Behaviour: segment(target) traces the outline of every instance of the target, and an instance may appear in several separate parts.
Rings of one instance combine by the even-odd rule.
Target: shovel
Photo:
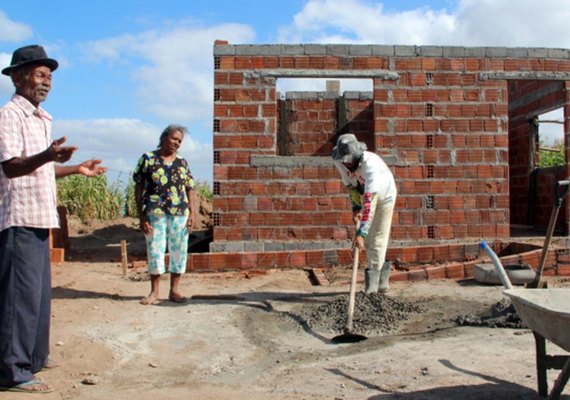
[[[355,300],[359,259],[359,249],[355,246],[354,250],[351,282],[347,315],[347,321],[344,333],[331,338],[333,343],[353,343],[362,341],[367,339],[368,337],[358,334],[352,332],[353,326],[353,319],[355,304]]]
[[[565,180],[563,181],[556,181],[554,188],[554,206],[552,210],[551,215],[544,242],[539,265],[535,277],[532,282],[528,283],[526,287],[529,288],[545,288],[547,282],[541,281],[542,273],[546,262],[546,258],[550,242],[556,223],[559,210],[564,199],[568,191],[570,181]]]

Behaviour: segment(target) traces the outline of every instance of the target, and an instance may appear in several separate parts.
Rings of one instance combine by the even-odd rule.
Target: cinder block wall
[[[558,79],[565,88],[569,79],[570,59],[568,50],[546,49],[472,48],[427,46],[336,45],[233,45],[218,40],[214,46],[214,241],[210,247],[212,252],[283,251],[344,247],[353,233],[346,192],[330,159],[330,150],[338,134],[354,128],[369,148],[384,157],[396,176],[399,194],[392,230],[392,245],[403,245],[500,238],[509,238],[511,204],[509,175],[521,169],[517,163],[509,167],[509,97],[509,80]],[[374,85],[371,99],[346,121],[334,131],[324,116],[332,106],[332,99],[288,99],[291,113],[308,119],[291,121],[283,128],[283,109],[276,91],[277,79],[290,77],[347,78],[371,79]],[[368,111],[369,125],[357,123],[357,116]]]

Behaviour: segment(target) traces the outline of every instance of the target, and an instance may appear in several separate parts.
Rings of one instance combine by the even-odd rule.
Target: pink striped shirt
[[[0,168],[0,231],[15,226],[37,228],[59,228],[59,220],[57,212],[56,188],[54,162],[49,162],[27,175],[10,179],[6,177],[2,168]],[[0,109],[0,163],[16,157],[28,157],[44,151],[51,143],[51,131],[52,117],[40,107],[36,108],[26,99],[19,95],[14,95],[8,103]]]

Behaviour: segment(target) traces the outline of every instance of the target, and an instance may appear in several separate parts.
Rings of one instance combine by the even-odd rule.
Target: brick
[[[454,279],[462,279],[465,277],[465,273],[463,264],[456,263],[458,264],[454,264],[446,266],[446,274],[447,278]]]
[[[443,279],[447,278],[447,270],[446,266],[432,266],[425,269],[427,277],[428,280],[435,279]]]
[[[408,281],[408,272],[401,272],[395,271],[391,273],[390,280],[392,282],[403,282]]]
[[[564,277],[570,276],[570,264],[558,264],[557,268],[557,272],[559,276],[566,276]]]
[[[420,269],[412,270],[408,271],[408,280],[411,281],[418,281],[427,280],[428,276],[427,272],[425,268],[418,268]]]
[[[64,262],[65,249],[61,248],[51,248],[50,251],[50,262],[56,264],[60,264]]]
[[[193,268],[193,270],[199,271],[202,270],[208,270],[209,268],[209,261],[210,259],[209,254],[192,254],[188,257],[192,259],[191,260]]]

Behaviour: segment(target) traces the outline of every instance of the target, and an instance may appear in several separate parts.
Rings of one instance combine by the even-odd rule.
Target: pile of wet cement
[[[355,296],[355,306],[353,318],[353,333],[368,334],[384,334],[394,332],[402,322],[408,319],[414,314],[421,313],[423,309],[419,304],[396,299],[379,293],[367,294],[360,292]],[[315,308],[304,317],[310,329],[323,330],[331,332],[343,332],[347,324],[348,295],[343,295],[331,302],[319,306]]]
[[[495,304],[487,311],[479,315],[475,314],[471,314],[460,316],[456,319],[456,324],[463,326],[471,326],[495,328],[504,328],[523,329],[527,326],[522,322],[510,300],[511,299],[505,298]]]

